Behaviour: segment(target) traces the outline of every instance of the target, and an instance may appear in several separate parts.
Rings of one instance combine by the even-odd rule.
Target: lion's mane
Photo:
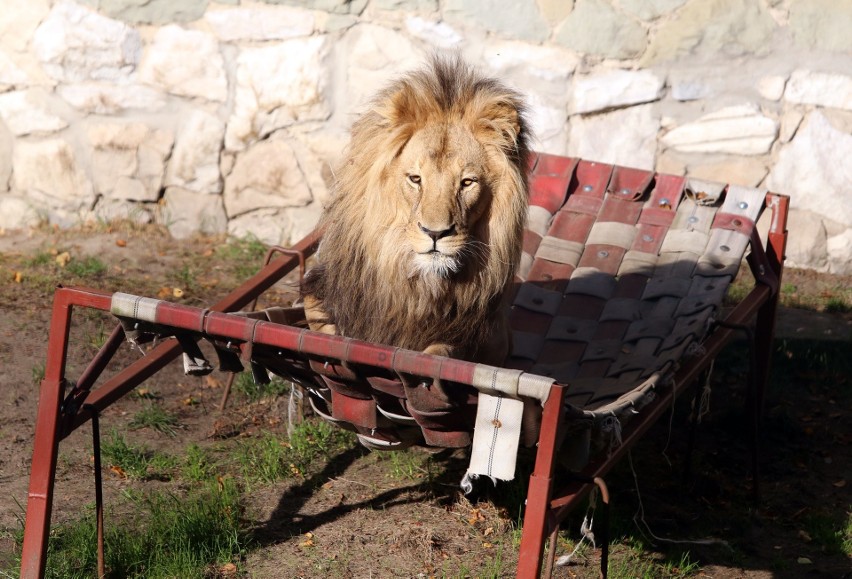
[[[421,351],[432,343],[448,343],[459,358],[478,358],[476,350],[494,330],[495,311],[503,306],[502,297],[512,280],[520,255],[528,202],[527,183],[528,132],[523,117],[523,104],[519,95],[496,80],[480,76],[460,60],[434,57],[428,67],[403,77],[379,94],[367,111],[354,123],[346,158],[337,172],[332,198],[320,222],[323,238],[318,255],[319,264],[306,277],[303,293],[319,300],[328,319],[342,335]],[[487,167],[484,186],[491,188],[489,202],[472,233],[478,249],[470,252],[472,258],[458,274],[425,281],[412,274],[401,237],[406,226],[399,217],[412,210],[389,183],[401,150],[421,128],[457,123],[467,128],[486,151]]]

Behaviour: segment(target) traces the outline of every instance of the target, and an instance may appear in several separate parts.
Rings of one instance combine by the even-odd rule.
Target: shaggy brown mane
[[[318,258],[320,264],[307,275],[302,293],[320,303],[326,320],[345,336],[419,350],[436,343],[449,345],[454,356],[471,359],[483,357],[477,351],[504,322],[497,313],[520,256],[527,205],[526,172],[529,140],[520,96],[497,81],[480,76],[459,59],[435,58],[426,69],[408,74],[380,93],[368,111],[355,122],[345,160],[338,172],[332,198],[319,225],[324,231]],[[469,235],[459,253],[464,259],[441,275],[428,275],[413,265],[409,237],[427,229],[412,216],[427,209],[428,200],[406,196],[405,167],[401,167],[403,153],[434,159],[440,169],[451,161],[464,164],[457,153],[444,153],[442,147],[453,147],[453,135],[470,135],[484,167],[482,176],[474,182],[481,199],[467,213],[467,222],[459,225]],[[425,134],[439,135],[440,150],[419,150],[414,143]],[[445,179],[450,169],[441,169],[428,178]],[[464,194],[453,189],[442,197]]]

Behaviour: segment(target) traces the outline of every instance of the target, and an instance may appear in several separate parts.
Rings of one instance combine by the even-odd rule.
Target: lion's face
[[[402,226],[405,249],[410,251],[411,274],[426,278],[451,276],[477,255],[477,246],[482,247],[482,240],[477,238],[477,225],[491,199],[487,176],[487,158],[483,147],[466,127],[458,124],[428,125],[413,135],[400,154],[393,177],[404,202],[403,207],[408,213]]]

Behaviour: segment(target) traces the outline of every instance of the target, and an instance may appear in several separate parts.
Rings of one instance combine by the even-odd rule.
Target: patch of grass
[[[417,453],[406,450],[377,453],[377,460],[381,462],[387,462],[389,474],[392,478],[417,480],[422,479],[429,474],[428,464],[429,458]]]
[[[209,455],[205,450],[195,443],[192,443],[186,447],[186,453],[183,459],[183,464],[181,470],[182,475],[186,478],[193,481],[201,481],[209,479],[211,477],[213,470]]]
[[[136,413],[128,425],[131,430],[135,430],[143,428],[149,428],[156,431],[171,437],[175,437],[178,424],[176,417],[164,410],[160,404],[154,403],[148,403],[143,409]]]
[[[271,398],[280,396],[289,392],[291,388],[291,384],[277,377],[272,377],[268,384],[256,384],[252,376],[251,372],[247,370],[237,375],[232,387],[232,392],[238,393],[247,398],[249,402],[254,402],[266,398]]]
[[[42,252],[37,253],[31,257],[23,260],[23,265],[27,267],[41,267],[55,263],[55,257],[49,252]]]
[[[852,513],[847,513],[841,521],[835,514],[815,513],[807,517],[804,522],[805,530],[815,543],[825,552],[831,555],[839,555],[852,556]]]
[[[841,297],[832,297],[827,300],[824,309],[826,313],[848,313],[852,312],[852,304],[849,303]]]
[[[241,442],[234,454],[242,476],[248,482],[270,483],[284,478],[305,476],[318,457],[329,458],[333,452],[343,448],[353,441],[348,433],[321,420],[307,420],[295,426],[289,440],[283,441],[273,434],[267,432],[260,437]]]
[[[255,237],[250,235],[243,238],[230,238],[227,244],[220,246],[217,250],[217,254],[220,259],[226,262],[229,268],[238,279],[246,279],[259,271],[268,247]]]
[[[191,488],[187,494],[155,493],[142,496],[130,496],[133,515],[110,521],[110,513],[106,514],[105,556],[108,577],[135,578],[202,578],[219,576],[218,570],[225,564],[239,562],[251,544],[251,538],[243,522],[239,491],[233,481],[225,479],[214,485]],[[48,551],[47,577],[68,579],[96,577],[97,554],[95,517],[90,514],[80,520],[54,527],[50,535]]]
[[[97,257],[91,255],[80,260],[72,260],[67,264],[65,268],[68,273],[81,278],[91,278],[98,277],[107,271],[107,266]]]
[[[34,385],[38,386],[44,379],[46,370],[45,363],[42,362],[33,366],[31,370],[32,376],[32,381]]]
[[[175,466],[175,459],[165,454],[152,452],[145,447],[130,445],[123,435],[113,430],[109,437],[101,441],[102,464],[118,474],[132,479],[163,478],[167,475],[167,471]]]

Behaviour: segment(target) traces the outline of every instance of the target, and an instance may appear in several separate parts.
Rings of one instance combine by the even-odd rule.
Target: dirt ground
[[[669,419],[660,421],[608,479],[613,493],[614,577],[686,576],[753,579],[775,577],[852,577],[848,542],[852,496],[852,377],[847,372],[851,365],[834,364],[852,354],[852,313],[836,306],[829,312],[784,307],[779,315],[776,364],[763,429],[761,504],[755,509],[750,499],[749,458],[743,405],[747,367],[741,343],[727,353],[712,375],[712,409],[699,428],[690,475],[685,477],[688,401],[680,402]],[[465,466],[463,452],[431,454],[414,448],[401,457],[370,453],[353,443],[296,476],[253,488],[245,497],[256,546],[237,567],[245,577],[511,577],[517,561],[518,525],[524,483],[484,491],[471,500],[460,495],[457,485]],[[212,303],[243,279],[246,264],[219,258],[223,239],[198,239],[177,243],[157,229],[99,227],[91,230],[8,232],[0,235],[0,567],[12,570],[27,491],[40,371],[45,363],[52,290],[56,281],[179,300],[190,305]],[[218,408],[224,375],[208,379],[186,377],[174,364],[144,385],[164,408],[178,417],[177,437],[169,437],[147,429],[129,430],[127,426],[140,405],[140,396],[126,396],[102,415],[101,431],[114,429],[151,448],[179,453],[191,442],[211,446],[268,432],[285,434],[287,397],[250,402],[236,393],[223,413]],[[90,428],[84,425],[61,444],[53,522],[76,520],[93,501]],[[84,315],[72,332],[77,337],[69,355],[69,376],[77,376],[112,327],[111,320]],[[808,297],[852,287],[852,279],[788,270],[783,285],[787,300],[805,305]],[[120,524],[121,494],[134,486],[165,487],[180,481],[133,481],[105,472],[108,524]],[[595,577],[599,552],[587,548],[575,563],[557,570],[556,577]],[[566,554],[579,535],[581,511],[567,522],[558,554]],[[640,504],[648,527],[659,537],[686,542],[674,543],[653,539],[633,522]],[[93,256],[108,267],[102,271],[68,268]],[[270,293],[269,302],[285,301],[290,294],[284,286]],[[119,362],[139,355],[124,349]],[[519,470],[529,472],[529,458],[523,457]],[[66,268],[55,265],[68,252]]]

